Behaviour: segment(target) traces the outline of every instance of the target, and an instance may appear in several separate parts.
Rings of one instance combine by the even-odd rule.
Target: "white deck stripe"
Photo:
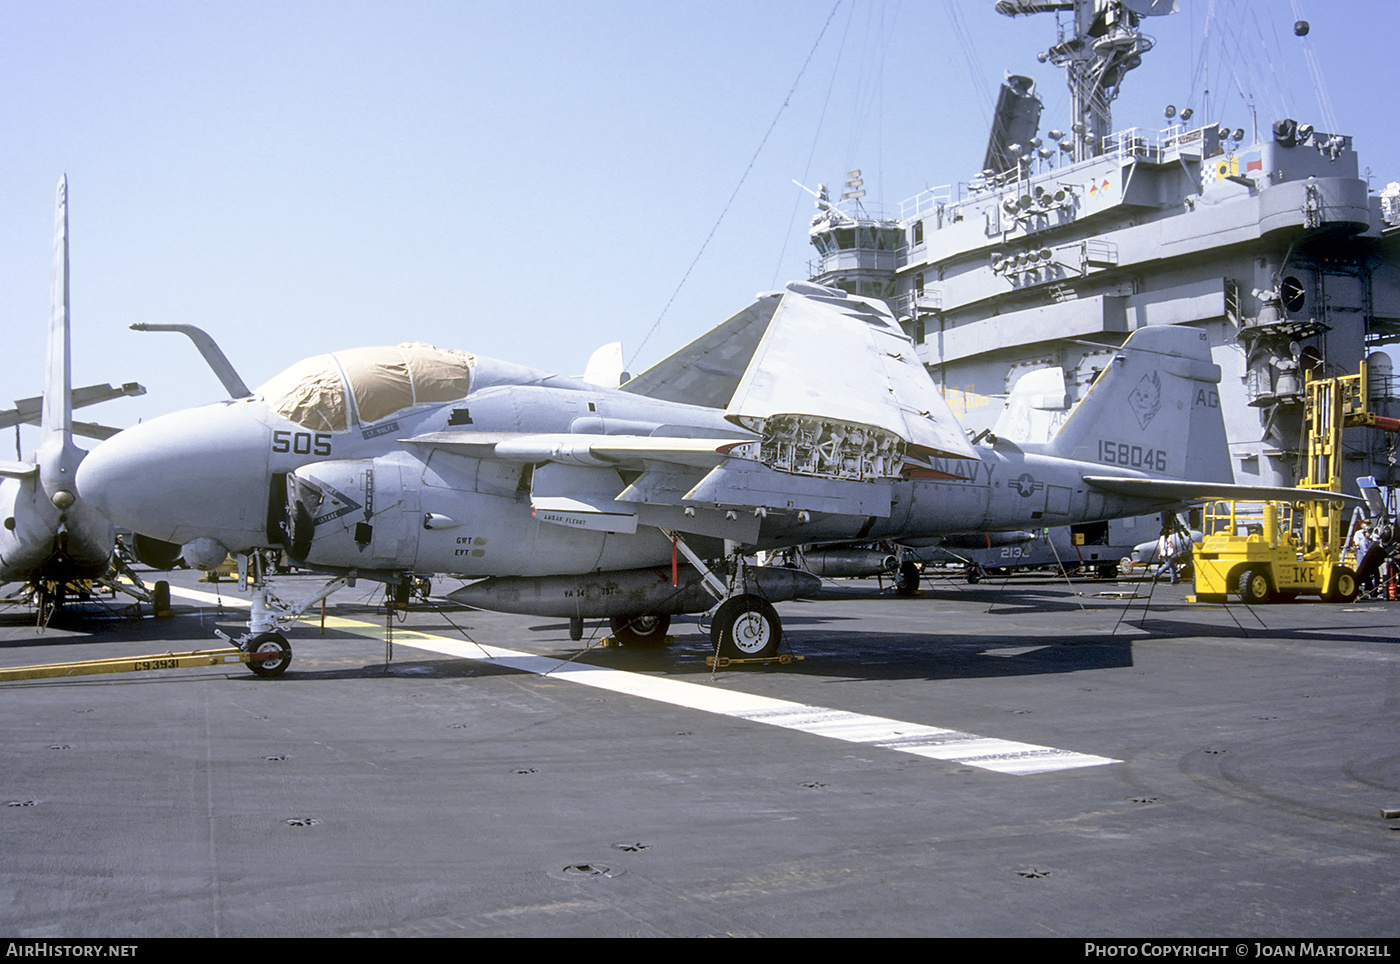
[[[586,665],[409,630],[394,630],[394,643],[430,652],[489,663],[624,694],[858,744],[870,745],[1013,775],[1027,775],[1121,762],[1110,758],[981,736],[964,732],[736,692],[721,688]],[[382,626],[340,617],[327,617],[327,626],[375,639],[382,638]],[[219,596],[213,593],[172,587],[170,593],[201,602],[248,606],[247,600]]]

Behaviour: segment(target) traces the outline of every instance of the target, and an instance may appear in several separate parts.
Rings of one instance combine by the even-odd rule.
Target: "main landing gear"
[[[917,595],[920,578],[920,568],[913,560],[906,560],[900,563],[896,572],[895,583],[895,591],[898,596],[905,597],[912,597]]]
[[[710,619],[711,642],[718,655],[732,659],[764,659],[776,656],[782,637],[781,620],[771,603],[756,593],[740,593],[723,599],[713,610]],[[655,648],[667,645],[671,616],[664,614],[643,614],[610,618],[611,637],[628,647]]]
[[[728,579],[721,579],[675,532],[666,532],[673,540],[675,547],[701,572],[705,588],[719,603],[711,612],[711,641],[717,657],[733,659],[765,659],[775,657],[782,639],[781,620],[771,603],[761,596],[747,591],[746,566],[738,544],[726,542]]]
[[[36,606],[39,631],[46,629],[53,615],[69,601],[92,599],[96,589],[106,589],[114,599],[121,593],[134,601],[135,612],[139,617],[141,604],[149,605],[155,618],[169,618],[172,614],[168,581],[155,581],[149,588],[118,552],[114,552],[109,570],[101,576],[87,580],[76,580],[37,578],[26,585],[26,590]]]
[[[711,619],[711,639],[718,656],[732,658],[764,659],[776,656],[782,637],[781,621],[774,607],[764,599],[754,594],[741,594],[726,599],[719,605]]]

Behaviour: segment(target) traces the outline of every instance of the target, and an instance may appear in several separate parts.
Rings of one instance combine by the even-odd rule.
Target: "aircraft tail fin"
[[[611,389],[618,387],[629,379],[625,366],[622,343],[618,341],[602,345],[591,354],[582,377],[584,381]]]
[[[52,306],[48,334],[46,375],[41,414],[41,437],[45,442],[56,436],[70,439],[72,428],[71,383],[71,338],[70,334],[67,181],[64,174],[57,185],[53,251]]]
[[[1134,331],[1052,439],[1042,449],[1046,454],[1151,476],[1217,482],[1230,481],[1232,474],[1218,391],[1221,369],[1212,362],[1206,333],[1189,327],[1155,326]]]
[[[996,437],[1020,444],[1028,442],[1046,442],[1067,417],[1069,406],[1063,370],[1059,367],[1049,367],[1027,373],[1017,380],[992,430]]]

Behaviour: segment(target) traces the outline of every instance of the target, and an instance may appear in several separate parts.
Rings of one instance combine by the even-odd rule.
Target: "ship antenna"
[[[1040,57],[1065,69],[1072,100],[1075,162],[1104,153],[1104,139],[1113,133],[1110,102],[1117,97],[1124,75],[1141,64],[1141,58],[1155,43],[1137,28],[1143,16],[1165,15],[1176,10],[1176,0],[999,0],[995,9],[1009,17],[1039,13],[1073,11],[1074,35],[1067,40],[1063,37]]]
[[[659,326],[715,234],[757,160],[758,156],[790,102],[797,88],[839,7],[841,0],[837,0],[797,75],[788,93],[769,126],[718,218],[656,320],[643,338],[626,366],[626,370],[634,372],[636,361],[647,342]]]

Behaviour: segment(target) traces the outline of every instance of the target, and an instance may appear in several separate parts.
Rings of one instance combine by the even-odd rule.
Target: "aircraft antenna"
[[[630,371],[634,371],[636,362],[647,342],[658,328],[715,234],[746,180],[762,150],[784,112],[788,107],[797,88],[840,5],[841,0],[837,0],[831,11],[788,92],[730,196],[696,255],[655,321],[634,352],[626,367]]]

